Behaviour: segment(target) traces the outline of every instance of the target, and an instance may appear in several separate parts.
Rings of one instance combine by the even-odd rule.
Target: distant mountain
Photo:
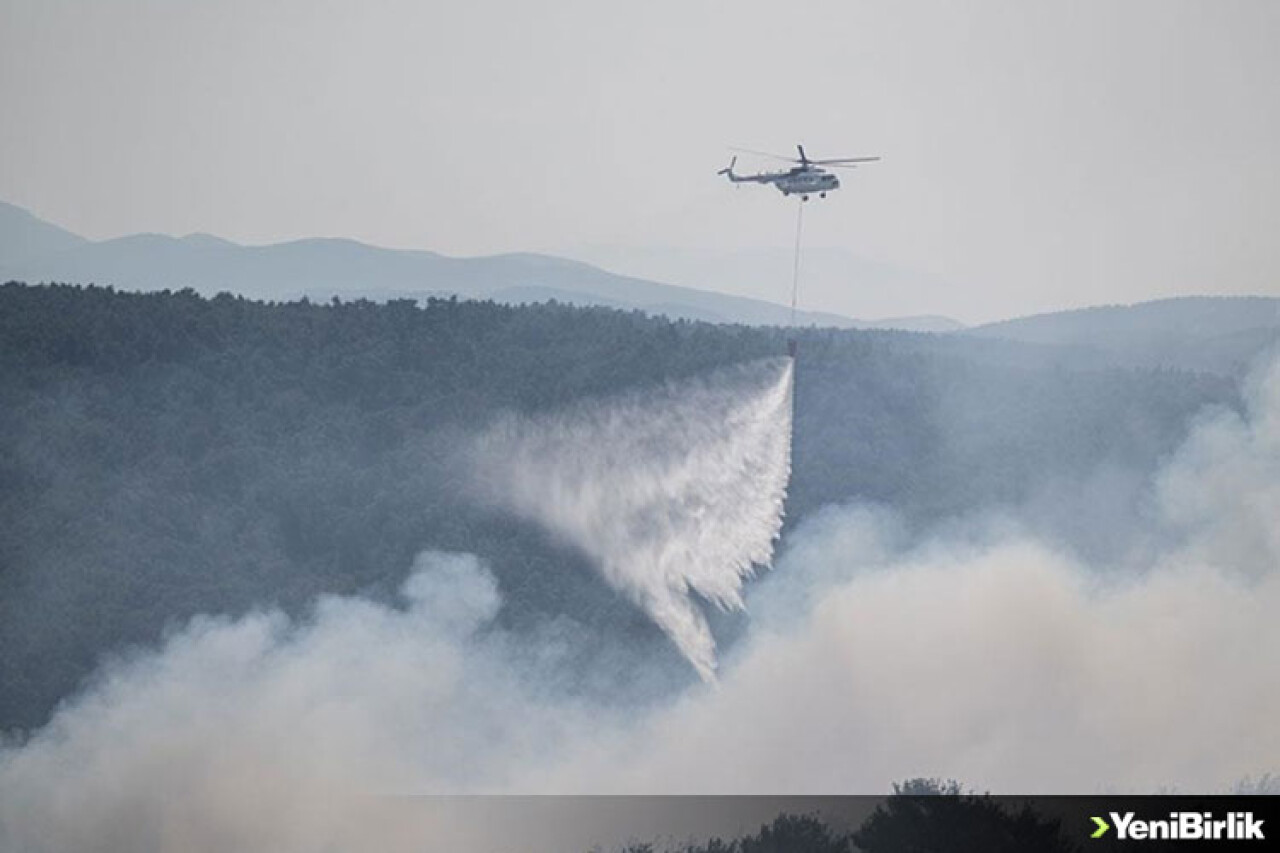
[[[138,234],[96,243],[42,221],[17,207],[0,206],[0,279],[109,284],[127,290],[192,289],[209,296],[224,290],[255,298],[287,300],[306,296],[314,300],[365,298],[375,301],[448,295],[518,304],[555,300],[566,304],[637,309],[674,318],[756,325],[787,325],[791,319],[789,308],[773,302],[660,283],[611,273],[585,263],[540,254],[511,254],[461,259],[426,251],[391,250],[344,239],[311,239],[259,246],[245,246],[203,233],[179,238],[155,234]],[[801,311],[796,318],[799,324],[845,328],[886,327],[884,323],[865,323],[837,314]],[[904,318],[892,322],[894,328],[924,331],[949,330],[946,318]]]
[[[1280,298],[1255,296],[1232,297],[1183,297],[1126,305],[1104,306],[1038,315],[993,323],[965,330],[962,335],[1059,347],[1106,356],[1109,361],[1139,365],[1208,370],[1220,373],[1236,373],[1248,365],[1261,350],[1280,344]]]
[[[615,273],[676,285],[725,290],[768,301],[789,299],[794,260],[793,248],[769,247],[729,250],[701,249],[682,247],[632,247],[597,245],[571,248],[559,253]],[[801,304],[806,293],[824,293],[825,309],[848,315],[853,306],[882,306],[883,313],[890,314],[896,304],[937,304],[939,294],[955,293],[959,285],[922,272],[873,261],[841,248],[815,246],[804,249],[800,275]],[[884,319],[862,320],[857,327],[929,332],[949,332],[965,327],[960,321],[944,316],[890,316]]]
[[[84,238],[39,219],[23,209],[0,201],[0,266],[27,263],[37,258],[77,247],[89,243]]]
[[[861,321],[856,328],[893,330],[934,333],[943,333],[959,331],[967,328],[964,324],[952,318],[939,315],[921,315],[915,316],[886,318],[873,321]]]

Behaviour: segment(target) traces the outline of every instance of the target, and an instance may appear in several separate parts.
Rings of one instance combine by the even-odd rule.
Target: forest
[[[517,307],[456,299],[261,303],[224,293],[208,299],[190,290],[132,293],[101,286],[6,283],[0,290],[0,732],[37,728],[103,659],[153,644],[198,613],[230,615],[272,605],[297,614],[325,593],[391,598],[417,553],[426,549],[473,552],[492,566],[503,594],[502,627],[518,633],[554,625],[566,640],[562,687],[633,702],[694,678],[658,631],[571,551],[530,525],[468,500],[457,456],[464,439],[506,412],[536,412],[706,373],[716,367],[785,353],[786,329],[679,321],[632,311],[544,304]],[[865,503],[889,507],[920,530],[961,515],[1029,506],[1040,535],[1104,561],[1128,547],[1123,514],[1089,500],[1091,481],[1124,482],[1134,495],[1204,406],[1239,406],[1236,375],[1079,363],[1069,348],[943,335],[809,328],[799,331],[788,530],[828,504]],[[731,644],[746,617],[717,619],[722,642]],[[663,662],[646,681],[628,665],[638,655]]]

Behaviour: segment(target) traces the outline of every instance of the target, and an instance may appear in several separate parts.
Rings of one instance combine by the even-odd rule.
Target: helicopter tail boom
[[[724,175],[732,182],[736,183],[745,179],[735,174],[733,170],[736,163],[737,157],[734,156],[727,167],[718,171],[717,175]]]

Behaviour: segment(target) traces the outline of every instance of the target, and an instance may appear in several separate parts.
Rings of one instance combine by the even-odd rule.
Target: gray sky
[[[884,155],[884,162],[849,174],[842,192],[807,211],[805,241],[920,273],[920,285],[891,292],[825,287],[806,292],[807,307],[862,315],[943,313],[971,321],[1064,307],[1194,293],[1280,294],[1280,2],[1223,0],[759,3],[641,2],[403,2],[0,0],[0,197],[94,239],[141,231],[208,231],[248,243],[327,234],[460,255],[525,250],[561,252],[592,245],[741,249],[790,245],[795,209],[770,188],[732,189],[715,177],[730,144],[785,152],[802,140],[813,156]]]

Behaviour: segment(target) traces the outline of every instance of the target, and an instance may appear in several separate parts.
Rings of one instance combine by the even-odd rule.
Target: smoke
[[[801,526],[750,598],[754,624],[749,640],[727,660],[718,690],[687,694],[611,755],[584,752],[542,783],[574,790],[581,779],[606,779],[615,791],[782,793],[881,792],[894,779],[917,776],[954,777],[977,787],[1012,793],[1181,790],[1217,792],[1280,767],[1280,680],[1273,663],[1280,650],[1280,360],[1254,373],[1245,390],[1246,411],[1204,411],[1183,445],[1152,481],[1147,502],[1151,536],[1160,543],[1142,566],[1090,565],[1039,540],[1009,517],[971,518],[924,538],[912,537],[890,509],[872,507],[830,507]]]
[[[541,783],[574,791],[583,779],[600,779],[614,792],[741,793],[881,792],[891,780],[917,776],[947,776],[994,791],[1080,793],[1110,790],[1150,792],[1165,787],[1222,792],[1232,781],[1280,766],[1280,686],[1271,663],[1280,647],[1280,584],[1274,574],[1252,586],[1207,568],[1150,575],[1145,581],[1109,582],[1033,542],[1013,540],[961,554],[935,543],[934,553],[912,553],[869,571],[836,545],[844,534],[812,540],[810,550],[857,576],[822,591],[806,621],[799,628],[762,630],[727,668],[718,691],[686,696],[639,735],[602,759],[593,751]],[[857,526],[857,512],[827,519],[832,526]],[[795,568],[784,556],[776,571]]]
[[[757,566],[769,564],[779,531],[790,468],[792,368],[790,359],[771,359],[722,370],[708,377],[537,418],[510,417],[479,439],[474,462],[481,493],[499,506],[539,524],[588,555],[613,587],[632,599],[666,633],[704,679],[714,678],[716,646],[705,617],[691,597],[691,590],[724,609],[742,609],[742,583]]]
[[[1179,540],[1176,562],[1187,565],[1212,565],[1257,579],[1274,574],[1280,565],[1280,354],[1257,367],[1245,380],[1246,415],[1225,409],[1213,409],[1202,413],[1191,435],[1157,480],[1157,506],[1166,532]]]
[[[722,660],[718,679],[639,712],[585,705],[549,689],[528,636],[507,635],[492,622],[502,602],[492,576],[474,556],[425,553],[417,559],[397,607],[331,596],[300,620],[274,612],[195,620],[155,648],[114,661],[43,729],[0,751],[0,849],[18,851],[416,849],[535,849],[514,827],[494,826],[475,844],[427,807],[375,795],[424,792],[883,793],[894,779],[939,775],[1004,792],[1220,791],[1280,767],[1280,681],[1272,664],[1280,648],[1280,553],[1273,522],[1280,514],[1280,362],[1251,378],[1243,412],[1207,411],[1147,489],[1147,522],[1158,545],[1137,572],[1084,563],[1028,535],[1015,519],[963,518],[922,537],[882,507],[828,507],[789,536],[774,570],[750,588],[751,633]],[[704,472],[735,497],[761,476],[777,512],[777,437],[759,425],[789,407],[790,377],[781,367],[736,372],[743,395],[695,386],[615,403],[596,416],[511,422],[486,439],[516,452],[519,464],[490,470],[522,495],[514,504],[594,555],[627,594],[686,599],[689,588],[733,605],[741,601],[742,560],[764,552],[776,529],[776,515],[723,507],[713,487],[696,485],[702,467],[741,459],[737,472]],[[713,566],[700,564],[698,531],[674,518],[679,505],[711,518]],[[683,474],[667,441],[675,434],[698,460]],[[588,474],[603,459],[619,466],[619,479],[599,483]],[[580,490],[589,490],[631,520],[613,523]],[[740,528],[756,546],[739,550],[713,538]],[[646,581],[625,548],[642,551],[660,579]],[[651,407],[683,425],[669,432],[644,419]],[[541,482],[554,498],[545,512],[530,508]],[[700,427],[699,412],[723,415],[721,431]],[[632,457],[650,459],[662,475],[629,468]],[[685,391],[708,407],[681,408]]]
[[[569,732],[583,730],[585,721],[568,701],[546,702],[514,670],[511,640],[490,627],[500,602],[495,581],[482,564],[470,555],[420,554],[396,608],[347,597],[322,598],[309,618],[294,621],[279,612],[254,613],[239,619],[198,618],[159,649],[116,662],[86,692],[59,710],[49,726],[0,754],[0,848],[7,851],[244,850],[323,850],[349,830],[356,833],[344,849],[367,847],[360,813],[375,805],[369,795],[405,792],[454,792],[501,788],[510,769],[548,762]]]

